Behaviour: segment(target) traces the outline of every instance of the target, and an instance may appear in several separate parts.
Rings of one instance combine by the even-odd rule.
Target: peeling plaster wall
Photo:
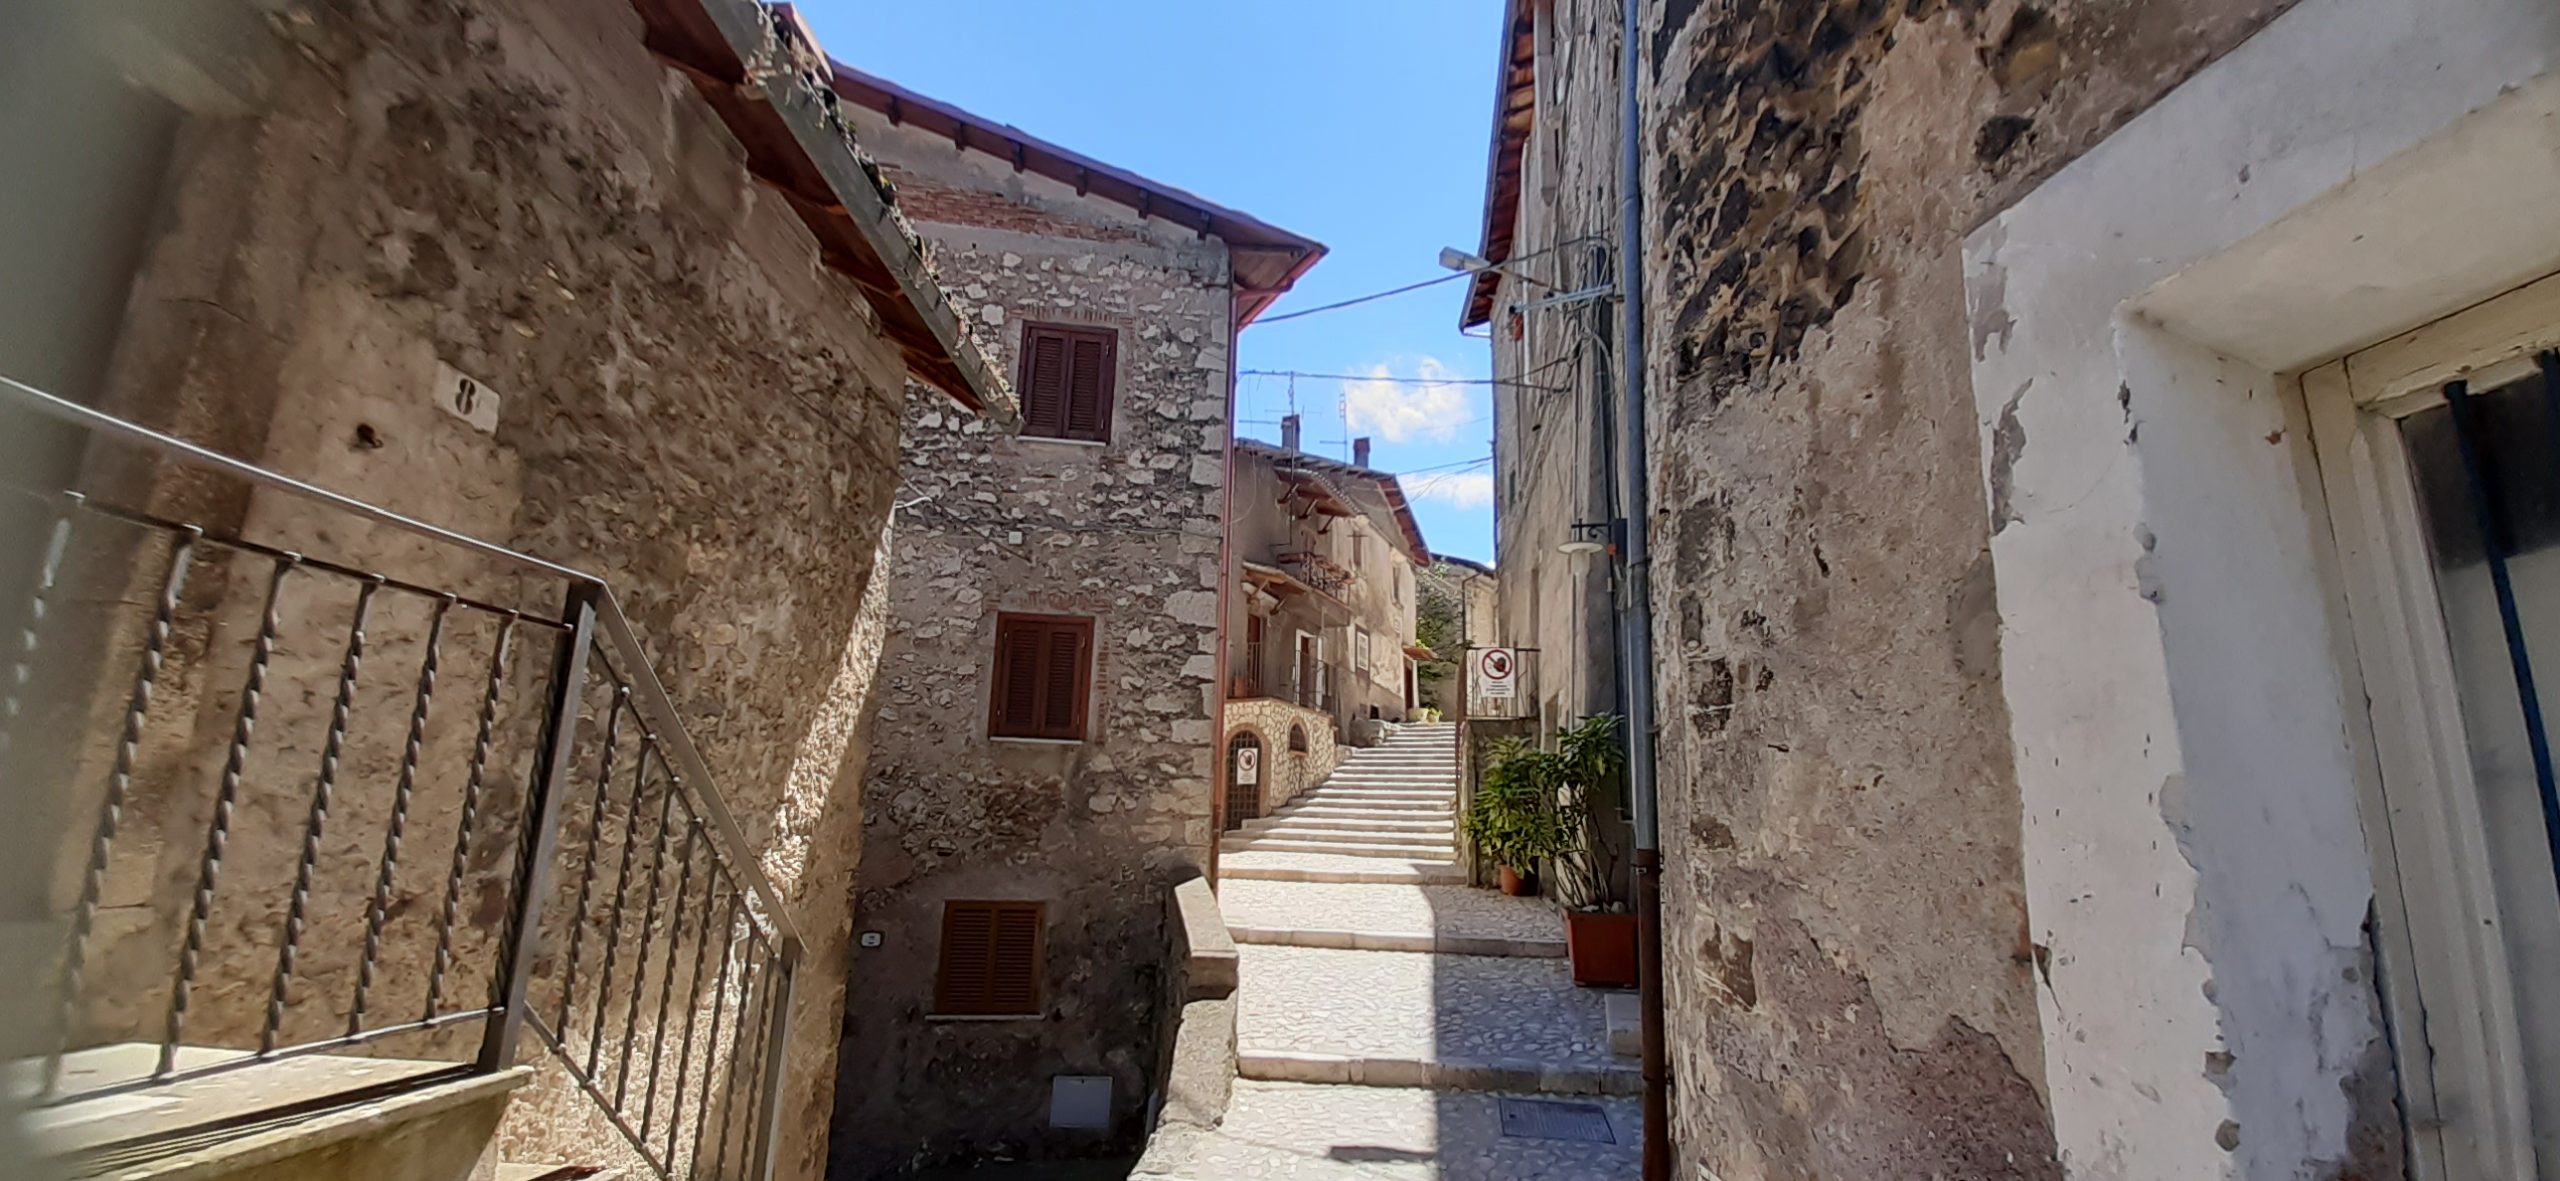
[[[611,583],[746,836],[809,936],[812,965],[841,962],[859,815],[842,775],[858,776],[881,628],[860,622],[895,473],[902,368],[852,285],[829,271],[789,206],[749,179],[736,144],[693,89],[647,53],[638,17],[620,0],[348,0],[276,5],[226,100],[197,105],[175,127],[157,213],[126,303],[101,404],[124,416],[381,506],[600,575]],[[152,747],[119,846],[93,971],[127,972],[96,1032],[155,1032],[264,590],[264,565],[207,563],[189,583]],[[188,1028],[194,1044],[256,1044],[352,589],[344,585],[283,598],[284,643],[258,724],[265,746],[243,795]],[[419,656],[424,602],[385,594],[374,619],[327,835],[319,851],[287,1042],[340,1028]],[[460,805],[450,788],[465,755],[490,627],[448,638],[441,707],[394,895],[374,1011],[416,1013]],[[153,508],[531,609],[555,610],[561,588],[263,494],[176,476],[147,482]],[[821,1156],[834,1044],[841,980],[803,975],[784,1078],[777,1176],[809,1177]],[[623,1149],[583,1096],[550,1073],[512,1107],[501,1139],[522,1160],[612,1162]],[[486,998],[488,934],[504,913],[510,834],[483,831],[464,872],[463,931],[446,997],[462,1008]],[[525,634],[514,661],[483,822],[520,800],[548,647]],[[447,369],[476,378],[501,398],[492,424],[473,424],[439,407],[436,384]],[[421,1042],[377,1044],[384,1054],[468,1049],[476,1028]],[[135,474],[101,456],[97,475],[113,484]],[[83,792],[105,781],[94,760],[75,779]],[[101,663],[125,676],[129,651]],[[549,1063],[529,1035],[524,1060]]]
[[[2284,375],[2458,310],[2552,267],[2560,253],[2547,213],[2553,185],[2547,167],[2474,202],[2438,199],[2433,179],[2503,170],[2522,126],[2547,127],[2560,95],[2560,13],[2541,3],[2481,0],[2447,4],[2306,0],[1972,235],[1965,248],[1975,408],[1993,505],[2005,686],[2026,820],[2025,877],[2033,937],[2048,966],[2039,998],[2057,1141],[2075,1177],[2371,1178],[2456,1163],[2453,1175],[2524,1176],[2532,1165],[2484,1142],[2486,1094],[2405,1112],[2396,1074],[2373,979],[2394,970],[2392,1004],[2405,1044],[2430,1024],[2408,981],[2398,912],[2377,919],[2367,835],[2382,821],[2356,807],[2364,703],[2299,387]]]
[[[1004,435],[920,391],[909,406],[882,698],[867,798],[856,927],[884,941],[854,953],[833,1147],[833,1176],[853,1180],[976,1155],[1069,1157],[1135,1148],[1158,1054],[1165,891],[1209,864],[1219,715],[1220,570],[1228,406],[1231,274],[1224,245],[1013,171],[1007,164],[856,110],[866,144],[889,165],[960,311],[997,342],[1001,370],[1015,374],[1025,321],[1105,325],[1120,333],[1111,441],[1096,445]],[[1020,1020],[932,1020],[942,903],[969,899],[1035,899],[1047,902],[1043,1017]],[[1096,649],[1086,741],[1070,744],[994,740],[987,737],[991,662],[999,611],[1093,616]],[[1053,1075],[1106,1075],[1114,1081],[1111,1128],[1051,1129],[1047,1118]]]
[[[1993,530],[2021,509],[2014,489],[1981,482],[1985,453],[2034,447],[2035,430],[1967,432],[1975,396],[1960,250],[1968,231],[2284,9],[2284,0],[2014,3],[2007,0],[1879,0],[1838,4],[1671,0],[1647,6],[1642,39],[1650,380],[1668,978],[1678,1142],[1685,1161],[1728,1180],[1842,1176],[2060,1177],[2047,1091],[2084,1085],[2053,1068],[2037,1005],[2040,947],[2031,933],[2000,623],[2016,587],[1988,550]]]

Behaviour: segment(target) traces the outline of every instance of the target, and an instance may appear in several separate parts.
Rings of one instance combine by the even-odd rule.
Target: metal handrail
[[[648,714],[662,745],[671,747],[685,783],[701,787],[695,794],[729,855],[760,870],[750,880],[760,904],[795,957],[806,946],[788,910],[761,871],[761,864],[722,797],[708,788],[714,781],[606,581],[601,577],[435,525],[322,488],[96,410],[0,375],[0,399],[79,427],[420,536],[598,589],[596,612],[601,636],[609,641],[635,691],[638,707]],[[129,517],[136,515],[109,508],[104,510]],[[272,553],[270,547],[245,547]]]
[[[541,559],[350,498],[78,404],[0,374],[0,401],[12,402],[50,418],[199,464],[263,487],[272,488],[429,539],[584,584],[603,586],[601,577]]]
[[[661,750],[671,754],[683,783],[704,788],[694,795],[728,854],[742,864],[757,868],[747,881],[766,913],[786,954],[796,961],[805,948],[798,926],[762,871],[762,865],[722,797],[709,787],[715,780],[680,721],[674,706],[638,644],[636,636],[609,588],[604,588],[595,605],[600,634],[622,660],[618,667],[634,690],[634,703],[656,728]]]
[[[531,781],[515,815],[494,817],[511,848],[510,905],[497,935],[489,1005],[443,1008],[440,997],[466,845],[457,843],[423,1020],[366,1028],[365,987],[384,910],[379,896],[370,911],[365,960],[344,1036],[286,1046],[278,1037],[320,819],[329,811],[330,770],[323,770],[304,840],[303,864],[259,1052],[206,1065],[180,1066],[177,1057],[199,930],[191,936],[156,1071],[52,1102],[144,1089],[472,1021],[485,1022],[473,1070],[505,1070],[528,1028],[550,1047],[574,1081],[661,1177],[700,1175],[712,1126],[707,1121],[732,965],[737,966],[735,1015],[711,1172],[730,1176],[732,1109],[746,1117],[739,1165],[749,1177],[769,1177],[775,1153],[789,1016],[805,943],[798,925],[729,807],[610,587],[599,577],[354,499],[78,404],[0,375],[0,411],[24,410],[110,440],[567,584],[560,612],[517,610],[414,582],[62,491],[55,511],[115,519],[172,538],[170,570],[124,742],[131,753],[191,547],[206,546],[273,562],[266,626],[231,751],[235,765],[247,746],[276,621],[273,589],[296,570],[362,585],[342,670],[328,757],[334,760],[364,643],[364,604],[376,589],[394,589],[441,602],[424,644],[425,664],[383,865],[396,855],[445,611],[466,608],[499,621],[462,825],[463,841],[472,830],[510,628],[522,624],[556,633]],[[634,824],[647,796],[660,811],[649,873],[649,904],[624,1007],[615,1003],[616,972],[611,944],[593,985],[597,1031],[609,1008],[624,1013],[618,1073],[608,1093],[591,1037],[582,1071],[566,1028],[552,1030],[529,997],[548,906],[582,930],[603,908],[590,912],[585,881],[573,906],[553,897],[569,800],[593,781],[592,812],[599,819],[618,788],[612,747],[625,709],[639,722],[641,754],[627,794]],[[681,801],[684,827],[645,1085],[633,1093],[633,1031],[641,1010],[673,803]],[[64,977],[65,1043],[98,884],[130,766],[120,759],[98,835]],[[615,697],[595,772],[579,765],[581,701],[597,671]],[[226,776],[195,901],[199,925],[215,891],[236,777]],[[680,1042],[667,1029],[689,909],[698,900]],[[705,1071],[693,1100],[694,1147],[688,1165],[677,1146],[689,1069]],[[716,947],[720,981],[698,1063],[696,1034],[705,975]],[[664,1124],[653,1129],[661,1077],[672,1051],[675,1093]],[[59,516],[36,604],[52,585],[69,516]],[[580,982],[574,944],[567,976],[558,980],[564,1023]],[[710,858],[701,893],[689,896],[698,838]],[[589,831],[582,870],[592,880],[599,833]],[[45,1063],[48,1093],[63,1060],[60,1045]],[[623,899],[616,883],[610,926],[623,930]],[[716,931],[709,924],[725,884],[729,908]]]

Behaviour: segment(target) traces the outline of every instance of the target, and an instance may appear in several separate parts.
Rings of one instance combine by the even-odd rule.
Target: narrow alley
[[[2560,396],[2560,0],[932,0],[0,0],[0,1165],[13,1181],[2560,1181]]]
[[[1454,842],[1457,726],[1439,723],[1399,726],[1382,744],[1353,753],[1330,777],[1289,805],[1227,838],[1219,900],[1239,950],[1237,1089],[1223,1126],[1139,1177],[1289,1181],[1554,1178],[1558,1181],[1611,1181],[1633,1175],[1638,1130],[1633,1067],[1611,1053],[1602,995],[1573,987],[1565,968],[1561,919],[1549,904],[1465,886]]]

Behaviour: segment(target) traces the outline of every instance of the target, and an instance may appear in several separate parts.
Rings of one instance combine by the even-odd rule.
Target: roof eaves
[[[769,6],[751,0],[629,0],[645,24],[644,44],[689,79],[745,150],[748,168],[757,180],[780,193],[818,241],[822,260],[854,282],[913,376],[1003,426],[1019,420],[1014,395],[948,300],[913,229],[896,208],[874,162],[862,150],[840,116],[816,39],[789,5]]]
[[[1323,244],[1191,193],[1086,156],[1004,123],[913,91],[887,79],[830,59],[833,88],[839,96],[887,116],[892,123],[908,123],[952,138],[957,149],[979,151],[1010,163],[1017,172],[1031,172],[1074,187],[1077,192],[1122,204],[1147,218],[1159,218],[1225,242],[1236,261],[1238,293],[1235,327],[1241,329],[1272,304],[1328,252]]]
[[[1535,111],[1535,10],[1523,0],[1506,0],[1495,90],[1494,120],[1488,158],[1484,222],[1478,255],[1498,265],[1510,258],[1521,185],[1521,165]],[[1461,330],[1490,322],[1502,275],[1495,269],[1479,271],[1469,282],[1460,324]]]

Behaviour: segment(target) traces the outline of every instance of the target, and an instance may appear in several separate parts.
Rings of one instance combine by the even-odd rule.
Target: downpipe
[[[1660,858],[1656,770],[1646,411],[1639,65],[1640,0],[1623,0],[1621,39],[1620,199],[1618,256],[1621,344],[1620,476],[1623,483],[1625,590],[1621,635],[1629,783],[1633,815],[1635,902],[1638,936],[1642,1111],[1642,1176],[1645,1181],[1669,1181],[1671,1174],[1661,939]]]

